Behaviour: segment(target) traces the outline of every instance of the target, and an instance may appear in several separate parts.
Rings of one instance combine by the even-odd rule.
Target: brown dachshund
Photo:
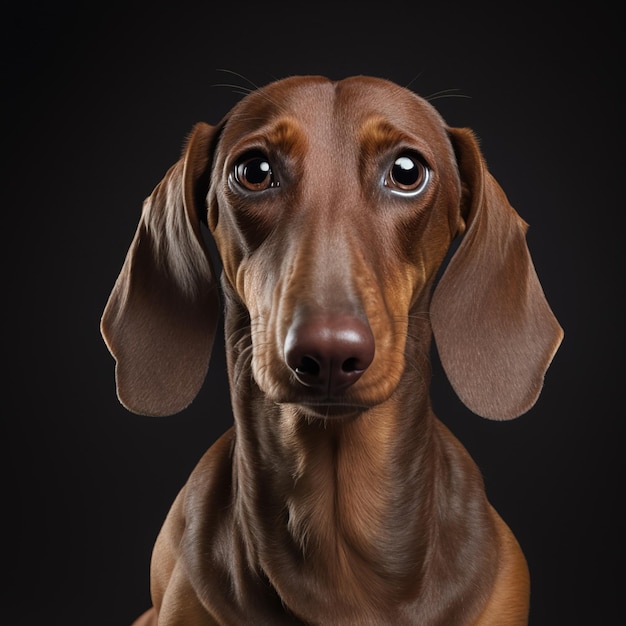
[[[491,419],[511,419],[527,411],[538,397],[546,370],[561,341],[562,331],[545,299],[526,246],[526,226],[487,169],[472,131],[448,127],[432,106],[412,92],[379,78],[355,77],[335,82],[322,77],[293,77],[273,83],[246,96],[218,125],[196,124],[182,156],[146,200],[134,240],[103,315],[102,332],[115,360],[119,400],[131,411],[152,416],[178,413],[193,400],[206,375],[219,312],[218,285],[202,235],[206,223],[221,258],[227,356],[234,424],[205,454],[172,506],[154,547],[151,572],[153,607],[135,623],[190,626],[210,624],[421,625],[523,625],[528,621],[530,575],[515,537],[487,501],[480,472],[460,443],[434,415],[429,398],[431,336],[453,388],[471,411]],[[440,279],[438,273],[454,239],[459,243]]]

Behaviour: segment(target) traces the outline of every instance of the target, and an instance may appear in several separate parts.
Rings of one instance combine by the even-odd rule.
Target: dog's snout
[[[285,343],[285,359],[288,366],[294,373],[301,384],[330,396],[339,391],[343,390],[356,382],[373,361],[375,348],[373,334],[367,322],[361,318],[349,315],[328,315],[308,318],[304,321],[292,325],[287,335]]]

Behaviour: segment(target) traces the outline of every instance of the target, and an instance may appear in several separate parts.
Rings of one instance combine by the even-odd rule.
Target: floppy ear
[[[464,194],[468,194],[466,212],[467,229],[461,241],[433,294],[430,310],[433,332],[443,367],[458,396],[468,408],[477,414],[490,419],[510,419],[518,416],[530,409],[540,393],[545,373],[562,339],[563,333],[546,300],[531,260],[525,237],[527,226],[510,205],[502,189],[488,171],[472,132],[466,129],[448,129],[456,153]]]
[[[212,127],[201,122],[194,127],[182,157],[167,173],[144,203],[139,225],[118,278],[109,297],[101,322],[102,335],[116,362],[117,393],[122,404],[133,412],[149,415],[168,415],[181,411],[194,399],[205,378],[218,319],[218,290],[209,255],[201,236],[199,215],[207,192],[213,139],[217,131]]]

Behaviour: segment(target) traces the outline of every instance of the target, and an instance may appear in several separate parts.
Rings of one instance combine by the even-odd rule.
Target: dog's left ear
[[[204,123],[195,125],[182,157],[167,173],[144,203],[139,225],[118,278],[107,303],[101,322],[101,333],[116,362],[116,379],[118,396],[123,406],[136,413],[150,415],[170,415],[181,411],[194,399],[205,379],[219,315],[218,287],[209,255],[201,235],[200,216],[208,189],[212,151],[216,129]]]
[[[526,242],[526,225],[509,203],[502,189],[488,171],[476,140],[470,130],[450,128],[449,133],[456,154],[466,205],[462,207],[467,226],[464,236],[434,291],[430,307],[433,332],[443,367],[456,393],[466,406],[477,414],[490,419],[511,419],[529,410],[536,401],[542,387],[545,373],[563,337],[563,332],[547,302],[533,265]]]

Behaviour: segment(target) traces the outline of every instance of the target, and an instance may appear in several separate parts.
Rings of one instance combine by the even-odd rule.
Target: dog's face
[[[428,347],[432,330],[445,371],[459,397],[473,411],[488,418],[507,419],[529,410],[540,392],[545,373],[563,334],[545,299],[525,243],[526,226],[487,169],[472,131],[448,127],[430,104],[409,91],[382,79],[357,77],[335,82],[319,77],[294,77],[275,82],[245,97],[216,127],[200,122],[192,132],[182,158],[167,172],[145,203],[138,229],[102,319],[102,333],[117,362],[118,395],[125,405],[136,412],[159,415],[178,412],[194,398],[206,374],[218,315],[216,278],[202,237],[199,215],[204,214],[223,263],[225,288],[238,309],[237,341],[229,353],[248,381],[248,366],[260,390],[271,403],[296,403],[308,417],[344,416],[386,401],[404,380],[404,389],[428,379]],[[454,236],[463,237],[437,285],[433,282]]]
[[[218,140],[211,177],[208,223],[220,253],[227,280],[249,312],[251,322],[252,372],[261,390],[274,402],[296,402],[312,414],[337,414],[380,403],[390,397],[404,371],[409,316],[427,312],[425,294],[455,234],[463,227],[460,212],[461,185],[455,155],[443,120],[428,103],[411,92],[379,79],[355,78],[335,83],[322,78],[300,79],[283,80],[246,97],[229,115]],[[294,326],[310,318],[355,317],[371,330],[374,358],[355,383],[336,389],[303,384],[286,361],[286,348]]]

